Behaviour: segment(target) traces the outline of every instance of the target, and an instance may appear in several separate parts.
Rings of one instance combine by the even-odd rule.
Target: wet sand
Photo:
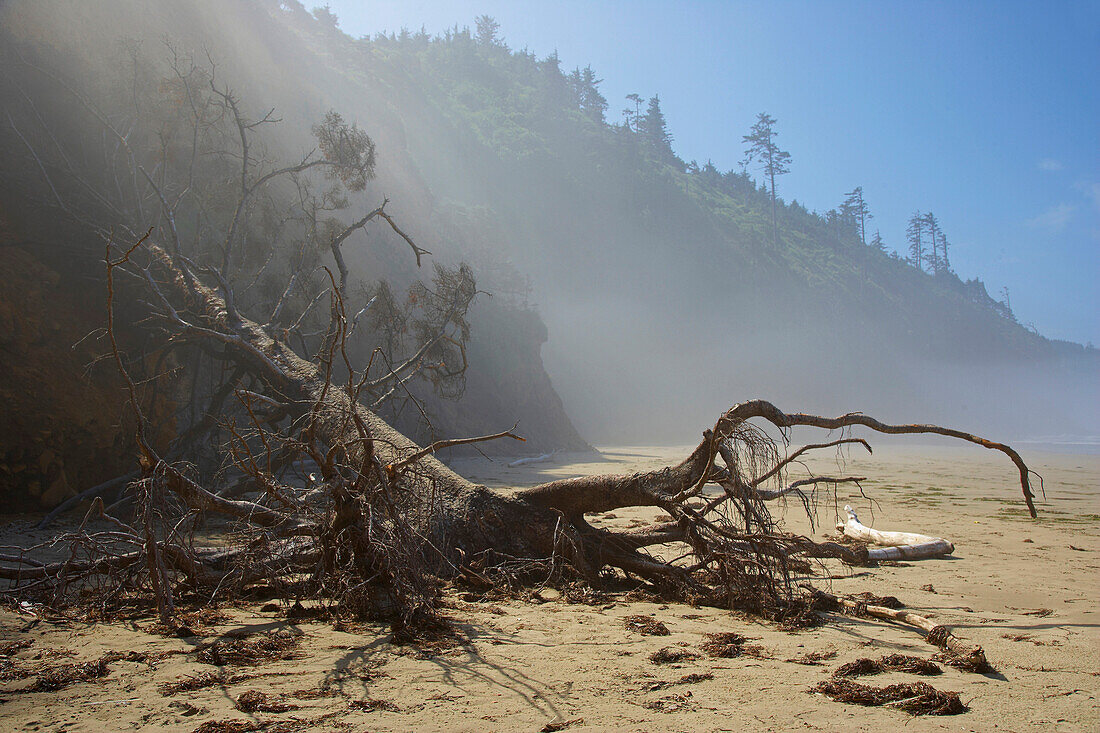
[[[228,617],[183,640],[146,632],[149,622],[97,624],[46,621],[13,609],[0,610],[0,644],[31,640],[14,658],[60,664],[98,659],[109,652],[188,651],[227,633],[280,634],[296,640],[292,658],[224,668],[228,674],[260,676],[173,695],[162,694],[161,684],[218,670],[188,654],[110,662],[107,676],[52,692],[17,693],[34,679],[0,681],[0,729],[16,731],[195,730],[211,720],[259,724],[254,730],[459,731],[538,731],[548,724],[572,721],[564,730],[684,731],[757,730],[1027,730],[1096,731],[1100,722],[1100,456],[1023,452],[1047,486],[1038,521],[1027,518],[1014,469],[1003,456],[978,448],[893,446],[879,439],[873,456],[827,454],[809,465],[822,472],[869,476],[862,489],[841,487],[836,500],[854,505],[866,525],[946,536],[956,547],[953,557],[867,569],[828,563],[816,584],[837,593],[869,591],[896,596],[913,609],[953,628],[959,637],[982,645],[997,674],[979,675],[948,668],[934,679],[893,672],[860,680],[871,685],[929,680],[938,689],[958,691],[971,710],[959,716],[913,718],[898,710],[849,706],[808,691],[845,661],[897,652],[928,658],[935,651],[914,630],[839,616],[823,627],[792,634],[722,610],[643,602],[590,605],[567,603],[551,590],[525,601],[470,603],[450,593],[447,610],[468,641],[426,653],[390,645],[385,628],[372,626],[336,632],[329,623],[289,623],[282,614],[253,607],[227,609]],[[604,448],[601,455],[557,455],[549,462],[509,468],[506,460],[464,459],[453,462],[457,471],[486,484],[520,486],[577,474],[644,471],[682,458],[685,447]],[[706,632],[737,631],[761,647],[761,655],[713,660],[698,649]],[[813,530],[796,500],[776,512],[790,531],[829,534],[836,518],[831,498],[821,497]],[[298,710],[244,713],[234,708],[234,700],[248,689],[282,696]],[[624,627],[625,616],[649,615],[667,625],[669,636],[643,636]],[[648,520],[652,511],[631,509],[593,518],[603,526],[627,526]],[[665,646],[694,655],[673,664],[653,664],[648,657]],[[832,652],[836,656],[812,666],[792,660]]]

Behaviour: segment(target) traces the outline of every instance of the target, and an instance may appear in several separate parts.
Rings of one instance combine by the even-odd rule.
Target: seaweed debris
[[[876,687],[857,683],[847,679],[832,679],[815,686],[812,691],[824,694],[836,701],[867,706],[885,706],[897,708],[913,715],[953,715],[965,712],[969,709],[961,700],[957,692],[938,690],[923,682],[894,684],[883,687]]]
[[[878,674],[889,671],[905,672],[919,675],[932,676],[942,674],[942,669],[934,662],[913,656],[898,654],[891,654],[876,660],[865,658],[860,658],[840,666],[834,672],[834,677],[841,678],[846,678]]]
[[[623,623],[627,629],[643,635],[654,636],[668,636],[670,632],[664,624],[656,619],[645,615],[632,615],[624,618]]]

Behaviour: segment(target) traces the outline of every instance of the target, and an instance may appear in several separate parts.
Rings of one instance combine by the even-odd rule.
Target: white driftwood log
[[[554,451],[537,456],[518,459],[509,463],[508,467],[516,467],[522,465],[544,462],[550,460],[558,451],[555,449]]]
[[[944,539],[915,533],[888,531],[880,531],[863,525],[852,508],[846,505],[845,510],[849,516],[846,523],[837,525],[837,529],[848,537],[880,546],[868,549],[868,560],[886,560],[921,559],[947,555],[953,552],[954,548],[952,543]]]

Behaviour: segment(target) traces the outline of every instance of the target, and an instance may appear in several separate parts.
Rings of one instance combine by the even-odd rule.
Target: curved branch
[[[526,443],[526,439],[510,431],[503,431],[494,434],[467,438],[439,440],[419,450],[398,462],[387,467],[388,470],[396,471],[419,460],[425,456],[431,454],[448,447],[484,442],[501,438],[508,437]]]
[[[216,512],[244,520],[254,524],[267,527],[283,526],[294,524],[289,516],[248,501],[226,499],[208,491],[173,469],[168,474],[168,488],[181,498],[189,507],[200,510]]]
[[[757,489],[755,493],[762,500],[767,501],[771,501],[796,491],[802,486],[809,485],[816,485],[822,483],[836,484],[845,483],[857,483],[861,481],[865,481],[867,477],[839,477],[815,476],[793,482],[784,488],[776,490],[761,490]]]
[[[1009,446],[961,431],[930,424],[907,424],[899,425],[887,424],[860,413],[850,413],[834,418],[798,413],[786,414],[771,403],[764,400],[753,400],[738,404],[725,413],[718,423],[719,428],[725,428],[724,434],[728,434],[728,430],[747,419],[760,418],[767,420],[777,427],[786,428],[797,426],[808,426],[831,430],[860,425],[884,434],[933,434],[959,439],[993,450],[1000,451],[1009,457],[1019,470],[1023,495],[1032,518],[1037,517],[1029,477],[1031,472],[1019,454]]]
[[[418,246],[404,231],[400,229],[390,215],[380,210],[379,215],[390,225],[391,229],[405,240],[409,244],[413,251],[416,261],[417,266],[421,267],[421,259],[422,255],[429,255],[433,253]]]
[[[811,450],[819,449],[837,446],[845,444],[857,443],[863,445],[869,453],[873,453],[871,446],[867,441],[861,438],[845,438],[825,443],[808,444],[800,448],[762,475],[749,482],[754,488],[778,473],[787,465],[794,461],[803,454]]]

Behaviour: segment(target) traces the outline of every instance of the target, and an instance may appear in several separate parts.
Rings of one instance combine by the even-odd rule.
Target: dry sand
[[[381,626],[337,632],[327,623],[288,623],[280,612],[232,608],[227,619],[188,639],[165,638],[142,630],[149,624],[52,622],[10,610],[0,611],[0,643],[34,641],[14,657],[54,664],[98,659],[109,652],[187,651],[231,632],[292,634],[299,639],[292,658],[251,666],[226,666],[226,673],[262,676],[175,695],[162,695],[161,684],[218,670],[187,653],[150,662],[114,660],[106,677],[52,692],[18,693],[32,680],[3,680],[7,666],[0,656],[0,730],[20,731],[194,730],[207,721],[240,721],[236,730],[474,731],[539,730],[551,723],[569,723],[563,730],[686,731],[735,730],[1025,730],[1100,731],[1100,456],[1026,452],[1025,458],[1044,476],[1048,495],[1037,521],[1026,518],[1010,462],[982,449],[897,447],[880,442],[873,458],[852,454],[842,468],[846,473],[871,476],[863,487],[876,503],[843,489],[838,502],[856,505],[865,524],[941,535],[955,542],[955,557],[866,570],[827,565],[833,578],[814,581],[839,593],[869,591],[893,595],[984,648],[998,674],[969,674],[951,668],[929,680],[937,688],[958,691],[971,710],[959,716],[913,718],[897,710],[844,705],[808,691],[844,661],[896,652],[929,658],[934,651],[914,630],[840,616],[824,627],[792,634],[715,609],[648,603],[572,605],[546,591],[545,602],[469,603],[450,595],[448,612],[468,638],[467,644],[428,652],[392,646]],[[634,471],[659,466],[684,455],[683,448],[606,448],[602,457],[558,455],[548,463],[509,468],[502,461],[464,459],[457,470],[486,484],[521,485],[581,473]],[[762,647],[762,658],[711,659],[698,650],[705,632],[735,631]],[[240,712],[233,702],[247,690],[258,690],[301,707],[283,712]],[[669,636],[644,636],[624,628],[623,618],[646,614],[666,624]],[[673,664],[654,665],[648,656],[667,646],[697,655]],[[648,511],[628,510],[597,518],[605,525],[628,525],[646,518]],[[811,532],[794,501],[783,514],[789,530]],[[860,680],[875,685],[924,679],[899,672]],[[830,531],[835,519],[831,504],[822,504],[815,535]],[[791,661],[808,654],[832,652],[837,656],[814,666]],[[836,470],[834,455],[816,461],[821,470]],[[302,691],[332,690],[332,697],[305,695]]]

